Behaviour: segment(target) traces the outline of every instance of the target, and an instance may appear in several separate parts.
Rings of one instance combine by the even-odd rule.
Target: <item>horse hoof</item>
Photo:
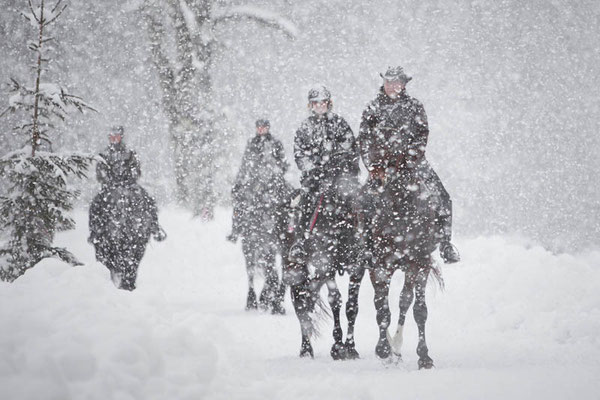
[[[300,355],[301,359],[302,358],[310,357],[311,359],[314,358],[314,355],[312,347],[310,344],[307,346],[303,344],[301,348]]]
[[[271,314],[276,315],[285,315],[286,313],[285,308],[278,304],[275,303],[272,305]]]
[[[361,358],[360,357],[360,356],[356,349],[353,347],[348,348],[347,346],[346,351],[346,358],[349,359],[353,360]]]
[[[253,290],[249,290],[247,298],[246,310],[249,311],[247,310],[257,309],[258,305],[257,304],[256,295],[254,291]]]
[[[344,344],[340,342],[341,343],[334,343],[332,347],[330,352],[331,356],[334,360],[341,360],[346,359],[346,350]]]
[[[267,311],[268,310],[270,301],[269,302],[268,296],[264,293],[266,292],[262,291],[259,297],[258,304],[259,308],[263,311]]]
[[[379,341],[376,347],[375,354],[381,359],[386,359],[390,357],[391,351],[391,347],[388,341],[384,339]]]
[[[424,358],[420,358],[418,361],[418,366],[419,370],[424,369],[430,369],[434,367],[433,360],[429,357],[428,356]]]

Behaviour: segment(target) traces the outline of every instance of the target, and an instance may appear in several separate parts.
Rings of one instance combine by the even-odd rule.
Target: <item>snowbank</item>
[[[428,292],[429,307],[428,344],[437,369],[419,372],[416,367],[416,327],[409,316],[402,364],[386,366],[374,357],[377,334],[371,284],[364,278],[356,334],[357,348],[363,359],[349,362],[333,362],[327,353],[331,343],[329,321],[315,344],[315,360],[298,359],[300,327],[286,298],[286,317],[244,312],[246,278],[240,246],[228,243],[223,239],[228,232],[230,210],[219,210],[214,221],[205,225],[173,207],[159,216],[169,236],[166,242],[151,244],[141,265],[137,291],[132,293],[115,290],[107,270],[94,260],[92,249],[87,243],[87,221],[84,211],[77,213],[78,230],[60,235],[58,245],[68,244],[86,266],[72,268],[48,259],[12,284],[0,283],[0,391],[3,399],[262,399],[532,399],[597,398],[600,388],[597,377],[600,371],[600,253],[557,255],[509,238],[489,237],[458,241],[464,262],[443,268],[447,289],[443,292],[431,285]],[[402,276],[396,275],[392,285],[391,308],[395,321]]]

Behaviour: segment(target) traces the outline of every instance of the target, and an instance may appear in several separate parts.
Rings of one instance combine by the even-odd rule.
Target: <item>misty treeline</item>
[[[108,127],[119,123],[126,128],[126,141],[142,158],[143,182],[162,204],[179,201],[196,214],[210,214],[213,205],[229,205],[229,192],[245,143],[253,134],[253,121],[259,117],[270,118],[273,134],[284,142],[289,159],[295,130],[306,115],[306,91],[315,82],[326,84],[333,93],[334,109],[348,120],[356,132],[364,105],[375,96],[381,81],[378,74],[389,65],[401,64],[413,78],[406,89],[425,104],[431,128],[427,155],[454,198],[456,236],[508,233],[531,238],[555,250],[577,250],[596,245],[600,239],[599,136],[600,103],[596,91],[600,83],[600,4],[595,1],[437,1],[289,1],[108,0],[100,2],[69,2],[56,29],[56,56],[47,77],[72,89],[99,112],[72,116],[53,143],[57,149],[95,153],[105,146]],[[17,12],[28,7],[25,1],[4,0],[0,20],[0,83],[9,85],[11,76],[29,76],[26,42],[32,29]],[[23,139],[11,129],[18,123],[7,117],[0,119],[0,152],[5,153],[21,147]],[[82,190],[81,205],[86,206],[97,187],[93,179],[74,183]],[[297,173],[293,167],[287,177],[297,186]],[[0,98],[0,110],[8,106],[8,95]]]

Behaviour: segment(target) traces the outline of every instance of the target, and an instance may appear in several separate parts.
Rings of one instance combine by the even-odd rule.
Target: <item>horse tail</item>
[[[310,287],[309,281],[306,281],[300,284],[291,286],[292,296],[295,310],[301,325],[303,333],[313,337],[318,337],[324,321],[331,317],[327,306],[323,300],[319,297],[319,292]]]
[[[316,298],[313,304],[313,308],[311,312],[311,332],[314,337],[319,337],[320,333],[322,327],[325,322],[332,318],[328,305],[322,300],[320,296],[316,292]]]
[[[438,264],[434,262],[431,268],[431,275],[438,286],[442,292],[445,288],[445,283],[442,274],[441,269]]]

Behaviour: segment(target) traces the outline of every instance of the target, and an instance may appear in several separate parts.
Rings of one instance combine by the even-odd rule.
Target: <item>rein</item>
[[[324,195],[325,194],[321,194],[318,202],[312,217],[311,220],[310,228],[309,229],[309,233],[312,233],[312,231],[315,225],[317,220]]]

